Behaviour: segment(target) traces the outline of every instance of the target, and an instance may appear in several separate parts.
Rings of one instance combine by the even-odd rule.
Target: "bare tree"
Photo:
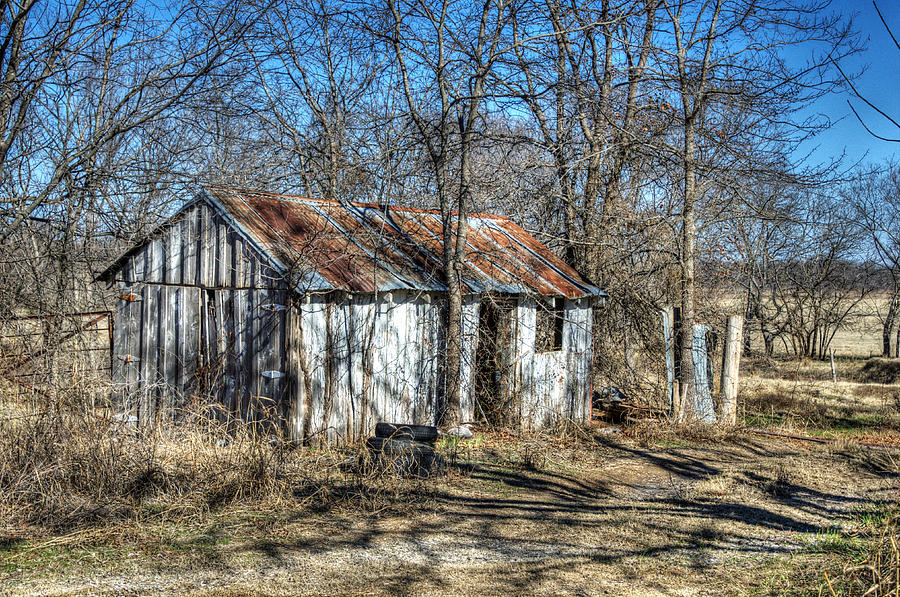
[[[608,1],[570,5],[549,0],[516,10],[514,58],[509,60],[506,76],[497,82],[525,105],[533,119],[536,135],[535,142],[548,153],[554,178],[553,198],[559,201],[567,241],[565,251],[570,264],[594,278],[601,278],[600,250],[614,244],[605,242],[626,192],[621,186],[626,173],[636,171],[639,158],[635,150],[647,130],[646,112],[653,104],[646,94],[644,72],[650,52],[657,7],[655,1],[638,1],[611,5]]]
[[[0,244],[7,240],[12,231],[49,201],[60,201],[76,187],[85,189],[102,172],[97,163],[106,148],[179,107],[237,46],[237,39],[245,28],[238,17],[245,18],[239,5],[221,10],[214,6],[183,4],[170,8],[168,22],[158,23],[139,4],[78,1],[44,4],[32,2],[4,5],[2,54],[3,88],[0,97],[0,173],[0,185],[4,198]]]
[[[771,295],[780,263],[789,259],[795,240],[792,235],[792,225],[798,217],[799,202],[798,189],[788,180],[775,180],[762,185],[758,181],[748,180],[746,188],[742,189],[740,201],[736,201],[729,222],[730,232],[727,236],[727,251],[737,256],[739,269],[733,279],[744,288],[744,311],[748,331],[755,327],[760,333],[765,354],[771,357],[774,353],[775,342],[784,332],[784,318],[780,304],[771,300]],[[747,332],[744,336],[744,350],[749,352],[751,335]]]
[[[222,82],[223,65],[241,48],[240,40],[257,14],[246,5],[187,0],[160,10],[135,2],[115,3],[98,0],[75,0],[55,3],[28,2],[3,4],[0,52],[0,138],[0,244],[9,258],[3,268],[29,274],[27,279],[44,293],[18,307],[54,311],[78,309],[103,302],[89,283],[97,267],[115,248],[114,240],[128,241],[147,232],[145,227],[167,211],[172,191],[183,186],[187,148],[179,121],[202,103],[202,91]],[[25,237],[28,244],[14,246]]]
[[[855,51],[854,37],[839,16],[826,14],[827,3],[756,0],[699,2],[668,0],[663,3],[665,18],[661,20],[654,66],[671,111],[670,136],[659,148],[679,177],[678,193],[680,204],[679,264],[681,272],[681,307],[684,329],[691,330],[696,320],[697,268],[697,237],[705,210],[722,210],[721,201],[730,195],[722,192],[736,175],[763,174],[769,164],[777,164],[796,144],[824,125],[799,118],[797,111],[835,86],[828,72],[831,58]],[[781,57],[788,48],[813,43],[825,48],[824,53],[813,53],[807,64],[791,65]],[[689,404],[695,390],[691,367],[682,367],[676,411],[683,417],[682,405]],[[680,349],[682,362],[692,362],[692,336],[685,332]]]
[[[657,0],[611,1],[564,3],[548,0],[517,5],[514,15],[514,51],[505,60],[495,79],[516,114],[526,113],[529,118],[521,129],[546,164],[532,184],[533,203],[512,208],[518,215],[541,206],[542,219],[535,222],[536,234],[560,251],[574,268],[609,291],[609,302],[596,309],[594,324],[598,384],[610,383],[636,391],[647,377],[638,373],[635,356],[658,335],[658,307],[666,302],[667,287],[659,265],[669,259],[671,245],[664,214],[657,211],[658,198],[650,184],[655,175],[653,139],[662,133],[657,96],[646,71],[652,54],[660,4]]]
[[[882,318],[882,356],[891,357],[891,337],[900,322],[900,172],[894,164],[889,164],[883,169],[864,169],[855,179],[842,190],[842,200],[851,207],[855,222],[865,234],[870,256],[885,275],[883,284],[888,290],[888,307]]]
[[[391,49],[396,73],[412,135],[423,151],[442,217],[443,229],[443,263],[448,291],[448,305],[445,324],[446,345],[445,374],[446,387],[444,423],[459,422],[462,343],[462,298],[466,259],[467,215],[472,205],[476,182],[473,173],[473,157],[479,138],[479,126],[490,90],[486,87],[498,59],[508,48],[507,30],[510,20],[511,3],[505,2],[486,2],[476,5],[450,0],[387,0],[384,6],[382,30],[373,30]]]
[[[378,79],[385,67],[385,48],[360,28],[350,6],[330,0],[319,0],[311,3],[275,2],[259,23],[258,42],[252,45],[257,93],[243,101],[248,104],[255,101],[254,114],[272,133],[272,140],[285,150],[295,171],[300,192],[335,200],[347,200],[364,197],[371,178],[370,166],[377,153],[373,153],[373,134],[382,124],[383,119],[373,118],[380,88]]]
[[[791,253],[777,264],[772,287],[771,300],[782,314],[786,340],[791,351],[797,356],[824,359],[836,332],[847,324],[856,312],[858,305],[874,290],[870,267],[855,260],[862,243],[860,228],[852,225],[851,208],[835,197],[816,195],[805,200],[802,215],[791,227]]]

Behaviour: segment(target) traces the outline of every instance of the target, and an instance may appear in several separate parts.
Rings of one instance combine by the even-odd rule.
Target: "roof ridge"
[[[270,192],[238,187],[234,187],[215,185],[205,185],[203,188],[209,191],[231,192],[246,195],[258,195],[296,202],[308,202],[338,206],[342,205],[341,201],[290,194]],[[440,209],[429,209],[387,204],[348,201],[343,203],[358,208],[384,209],[411,213],[425,213],[437,215],[441,214]],[[481,219],[507,220],[512,221],[510,217],[505,215],[482,212],[469,212],[466,217]],[[459,212],[451,212],[453,216]]]

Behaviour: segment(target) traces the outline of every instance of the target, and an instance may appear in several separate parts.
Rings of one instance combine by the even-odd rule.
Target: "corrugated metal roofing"
[[[222,187],[208,187],[197,200],[207,200],[283,269],[296,271],[296,278],[303,291],[383,292],[401,289],[444,292],[442,257],[442,224],[440,211],[356,203],[346,203]],[[565,296],[571,298],[604,295],[601,290],[583,280],[577,272],[507,217],[485,214],[471,214],[468,219],[466,267],[463,277],[467,293],[487,291]]]
[[[447,290],[443,280],[441,215],[439,211],[355,203],[348,203],[228,188],[212,187],[205,190],[209,200],[228,216],[267,253],[281,263],[314,270],[315,276],[304,276],[308,290],[341,290],[349,292],[379,292],[400,289],[431,291]],[[507,217],[485,214],[471,214],[468,219],[466,267],[463,276],[466,292],[490,291],[565,296],[571,298],[602,295],[602,291],[583,280],[576,271]]]

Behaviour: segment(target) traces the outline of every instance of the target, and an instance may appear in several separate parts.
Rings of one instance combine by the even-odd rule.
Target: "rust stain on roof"
[[[314,270],[319,286],[310,290],[343,290],[349,292],[368,292],[404,289],[431,291],[445,290],[442,260],[443,229],[440,211],[360,203],[349,203],[210,186],[206,196],[230,217],[243,232],[285,267]],[[466,292],[490,291],[565,296],[571,298],[601,295],[602,291],[582,279],[577,272],[506,216],[473,213],[468,216],[466,267],[463,276]]]

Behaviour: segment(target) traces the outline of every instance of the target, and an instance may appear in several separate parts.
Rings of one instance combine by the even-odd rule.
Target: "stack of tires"
[[[402,476],[426,477],[441,472],[443,468],[443,458],[434,451],[434,444],[438,437],[437,427],[420,425],[410,425],[380,422],[376,424],[375,435],[367,440],[367,446],[373,457],[375,465],[381,470],[388,470]]]

